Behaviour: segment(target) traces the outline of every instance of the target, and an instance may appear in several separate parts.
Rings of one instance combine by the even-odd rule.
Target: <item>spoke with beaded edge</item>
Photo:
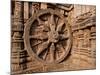
[[[50,51],[51,63],[52,61],[53,63],[54,59],[55,47],[55,46],[53,42],[50,47]]]
[[[40,55],[45,49],[46,51],[46,47],[47,49],[49,45],[49,41],[45,41],[47,42],[43,42],[40,46],[37,52],[37,55]]]

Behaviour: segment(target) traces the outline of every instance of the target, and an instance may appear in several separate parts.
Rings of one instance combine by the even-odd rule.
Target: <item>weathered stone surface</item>
[[[95,69],[96,67],[96,9],[95,11],[96,7],[94,6],[85,5],[81,5],[65,4],[67,5],[59,4],[42,3],[34,2],[29,2],[13,1],[12,10],[12,18],[11,40],[11,70],[12,74],[21,74],[41,72],[63,71],[76,70]]]

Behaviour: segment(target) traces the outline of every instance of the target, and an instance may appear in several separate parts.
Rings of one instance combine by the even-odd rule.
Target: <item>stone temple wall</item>
[[[92,6],[92,5],[78,5],[78,4],[51,4],[52,3],[24,2],[24,1],[18,1],[16,0],[15,2],[14,0],[11,1],[12,4],[11,4],[11,72],[12,74],[20,74],[21,73],[34,73],[35,72],[67,71],[68,70],[84,70],[84,69],[95,69],[96,68],[96,6]],[[43,16],[40,16],[40,18],[42,18],[45,22],[48,16],[49,17],[53,13],[53,14],[56,14],[55,19],[56,17],[62,18],[60,20],[58,20],[58,23],[63,22],[62,20],[65,19],[64,23],[65,22],[63,27],[58,27],[58,30],[60,30],[61,29],[63,32],[65,29],[67,29],[67,32],[66,33],[61,33],[61,32],[59,32],[59,36],[60,36],[60,33],[64,35],[66,35],[66,33],[67,33],[70,35],[68,38],[63,36],[60,38],[57,37],[58,36],[58,33],[55,32],[53,29],[55,27],[51,28],[51,32],[47,34],[50,34],[48,35],[49,38],[48,38],[49,41],[52,42],[53,44],[50,44],[50,49],[48,45],[47,50],[51,49],[51,52],[54,49],[55,50],[55,53],[57,53],[58,50],[58,56],[56,54],[54,54],[55,59],[51,57],[53,57],[53,55],[50,56],[50,54],[53,54],[49,52],[48,52],[46,57],[47,57],[47,59],[42,59],[43,55],[46,55],[46,53],[45,52],[42,53],[42,52],[40,56],[37,54],[38,52],[37,50],[41,50],[41,49],[44,49],[47,46],[48,43],[42,46],[41,45],[37,47],[29,47],[30,45],[33,45],[35,44],[41,42],[40,40],[38,40],[38,37],[36,36],[37,40],[36,40],[32,42],[32,40],[31,41],[27,41],[28,36],[29,36],[35,32],[35,29],[38,29],[37,21],[38,19],[37,19],[38,17],[35,17],[36,15],[43,15]],[[53,21],[53,20],[51,21],[51,19],[49,20],[51,22],[51,24],[54,24],[54,21],[56,22],[57,19]],[[59,43],[57,42],[54,42],[54,41],[60,41],[60,39],[62,40],[63,39],[64,41]],[[39,37],[39,39],[44,38],[46,35],[42,37],[42,36]],[[30,48],[32,48],[34,51],[33,51],[34,53],[32,53]],[[33,29],[30,28],[30,29],[27,29],[32,26],[33,26]],[[48,39],[42,40],[42,42],[46,41]],[[48,33],[48,28],[43,28],[47,30]],[[28,35],[29,30],[30,31],[30,35]],[[36,33],[37,35],[42,32],[41,32]],[[54,36],[54,32],[56,33],[56,36]],[[45,63],[45,62],[48,62],[50,60],[50,63]],[[59,40],[56,40],[56,38],[55,37],[57,37]],[[46,12],[49,12],[49,14],[48,13],[45,15]],[[30,42],[30,44],[27,44],[28,42]],[[59,44],[55,46],[54,44]],[[63,45],[65,48],[63,49]],[[34,25],[36,24],[36,26],[33,26]],[[41,28],[39,29],[40,32]],[[34,19],[37,19],[37,20],[34,20]],[[36,21],[36,22],[33,22],[33,21]],[[44,24],[47,24],[46,22]],[[65,50],[65,52],[62,51]],[[61,58],[58,57],[61,56]],[[53,48],[55,47],[56,49]],[[42,33],[42,35],[44,34]],[[34,34],[34,36],[36,35]],[[61,43],[61,45],[59,45]],[[52,60],[50,58],[52,58]],[[45,11],[42,11],[45,10]],[[35,38],[35,37],[32,37]],[[53,31],[53,33],[52,32]],[[43,62],[42,61],[43,60]]]

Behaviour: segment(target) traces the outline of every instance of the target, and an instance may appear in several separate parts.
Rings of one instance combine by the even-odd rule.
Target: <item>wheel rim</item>
[[[71,30],[66,20],[64,20],[64,18],[59,12],[49,9],[45,10],[42,10],[37,13],[29,19],[25,25],[24,34],[24,39],[25,47],[27,51],[30,56],[35,57],[40,61],[44,63],[58,63],[65,59],[67,57],[71,47],[72,41]]]

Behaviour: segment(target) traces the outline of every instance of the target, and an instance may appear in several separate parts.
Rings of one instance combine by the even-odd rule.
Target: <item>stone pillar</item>
[[[91,41],[91,54],[92,60],[91,58],[92,64],[93,65],[95,66],[96,65],[95,60],[96,62],[96,27],[91,27],[91,39],[90,37]]]
[[[27,67],[24,65],[23,67],[23,65],[25,62],[24,56],[25,56],[24,48],[24,44],[22,36],[23,36],[24,25],[23,12],[24,11],[23,8],[23,2],[15,1],[15,5],[14,16],[14,22],[12,26],[12,30],[13,34],[12,39],[12,45],[11,49],[12,47],[11,52],[11,60],[12,58],[11,63],[11,69],[12,73],[15,72],[23,70],[23,69]]]
[[[87,51],[89,57],[90,55],[90,29],[84,29],[84,47]]]
[[[78,31],[74,31],[73,35],[73,39],[72,52],[70,53],[74,54],[75,54],[75,53],[78,49]]]
[[[29,2],[24,2],[24,24],[29,18]]]

